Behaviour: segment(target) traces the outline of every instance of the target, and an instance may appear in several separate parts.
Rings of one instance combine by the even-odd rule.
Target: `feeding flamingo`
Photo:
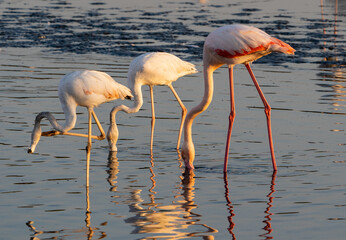
[[[182,148],[182,156],[187,169],[194,170],[193,162],[195,157],[195,150],[192,138],[192,126],[194,118],[202,112],[206,110],[212,100],[213,92],[213,72],[224,64],[228,65],[229,72],[230,94],[230,109],[228,133],[227,137],[223,171],[227,173],[227,166],[229,151],[229,147],[233,123],[235,116],[234,91],[233,84],[233,67],[237,64],[244,64],[248,71],[257,90],[264,105],[267,123],[269,141],[272,163],[275,172],[277,169],[274,152],[271,128],[271,109],[250,67],[250,63],[257,59],[273,52],[281,52],[287,54],[294,54],[295,50],[291,46],[276,38],[272,37],[260,29],[250,26],[235,24],[218,28],[209,34],[205,41],[203,52],[204,83],[205,89],[202,101],[188,113],[184,124],[184,142]]]
[[[181,77],[186,75],[196,73],[197,71],[194,65],[179,58],[171,54],[163,52],[154,52],[143,54],[137,57],[131,62],[128,73],[128,86],[131,90],[134,96],[134,104],[132,108],[130,108],[124,105],[120,105],[113,108],[110,115],[110,126],[107,134],[107,138],[109,142],[110,151],[117,151],[116,145],[118,138],[118,130],[115,119],[117,111],[123,111],[127,113],[137,113],[143,104],[142,85],[148,85],[150,90],[152,114],[151,127],[151,135],[150,150],[152,151],[154,127],[155,125],[155,113],[154,108],[153,87],[157,85],[166,85],[170,88],[182,109],[182,116],[176,148],[179,149],[180,142],[183,125],[187,111],[184,105],[172,85],[172,83]]]
[[[82,71],[77,71],[67,74],[60,80],[58,92],[60,102],[65,115],[65,124],[61,126],[50,112],[41,112],[36,116],[34,128],[31,137],[31,144],[28,153],[33,153],[39,141],[41,136],[68,135],[73,136],[86,137],[88,138],[87,151],[87,155],[90,156],[91,142],[91,138],[101,140],[105,139],[105,133],[94,111],[94,108],[103,103],[118,99],[130,99],[132,96],[130,89],[125,86],[118,83],[106,73],[97,71],[87,70]],[[88,108],[88,135],[68,132],[70,130],[75,126],[77,118],[76,110],[77,106],[82,106]],[[43,118],[47,118],[52,126],[54,130],[49,132],[43,132],[42,134],[40,123]],[[91,125],[92,117],[93,117],[101,134],[100,136],[93,136],[91,130]],[[89,158],[87,157],[87,178],[88,180],[89,166]]]

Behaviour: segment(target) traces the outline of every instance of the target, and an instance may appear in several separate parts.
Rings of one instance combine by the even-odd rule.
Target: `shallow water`
[[[183,238],[214,239],[343,239],[345,235],[346,206],[345,159],[345,21],[346,3],[339,0],[336,13],[335,1],[301,1],[225,1],[159,1],[101,1],[18,1],[0,1],[0,107],[0,160],[1,174],[0,199],[1,239],[178,239]],[[154,141],[153,156],[150,155],[150,103],[148,87],[144,87],[144,106],[137,114],[118,114],[120,136],[117,155],[109,155],[106,141],[93,141],[91,156],[90,190],[85,189],[85,150],[86,140],[68,136],[42,137],[35,154],[26,154],[35,115],[41,111],[50,111],[60,120],[64,119],[57,96],[57,86],[60,78],[68,72],[79,69],[94,69],[106,72],[125,85],[128,66],[134,56],[147,51],[168,51],[196,64],[200,72],[180,79],[173,85],[188,109],[198,104],[203,94],[202,79],[201,48],[206,35],[216,27],[232,23],[252,24],[291,44],[297,51],[295,56],[271,54],[253,63],[253,69],[272,108],[272,124],[278,172],[273,176],[266,133],[266,124],[262,106],[245,68],[239,65],[235,69],[236,109],[237,113],[231,143],[228,177],[223,179],[222,169],[229,103],[227,72],[225,66],[215,72],[215,91],[213,101],[206,112],[196,118],[193,131],[196,148],[195,175],[186,176],[175,146],[179,125],[180,112],[178,104],[166,86],[154,88],[157,116]],[[109,110],[118,102],[101,105],[96,111],[104,128],[108,128]],[[85,108],[78,108],[76,132],[87,132],[87,116]],[[50,130],[48,122],[44,121],[43,129]]]

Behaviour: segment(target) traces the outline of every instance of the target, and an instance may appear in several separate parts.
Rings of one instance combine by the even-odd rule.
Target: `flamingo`
[[[118,130],[115,119],[117,111],[123,111],[127,113],[137,113],[143,104],[142,85],[148,85],[150,90],[152,114],[151,127],[151,135],[150,150],[152,153],[153,137],[155,122],[154,97],[153,96],[153,87],[159,85],[165,85],[169,87],[177,100],[182,110],[182,115],[176,149],[179,149],[183,125],[187,112],[186,108],[173,87],[172,83],[181,77],[190,74],[196,73],[197,71],[194,65],[188,62],[182,60],[174,55],[163,52],[152,52],[143,54],[137,57],[131,62],[128,73],[128,86],[134,95],[134,104],[132,108],[130,108],[124,105],[114,106],[110,114],[110,126],[107,135],[108,143],[109,141],[110,151],[117,151],[116,145],[118,138]]]
[[[118,99],[131,99],[132,95],[131,91],[125,86],[116,82],[115,80],[106,73],[98,71],[88,70],[77,71],[67,74],[60,80],[58,92],[60,102],[65,115],[65,124],[61,126],[50,112],[41,112],[36,116],[34,128],[31,137],[31,144],[28,150],[28,153],[33,153],[39,141],[41,136],[68,135],[72,136],[87,137],[88,139],[88,143],[86,148],[87,154],[87,187],[88,185],[89,164],[91,145],[91,138],[101,140],[105,139],[105,133],[94,111],[94,108],[103,103]],[[77,106],[82,106],[88,108],[88,134],[72,133],[68,131],[75,127],[77,117],[76,110]],[[54,130],[42,133],[40,123],[43,118],[47,118],[52,126]],[[93,117],[101,134],[97,136],[92,135],[91,126],[92,117]]]
[[[229,71],[230,95],[230,109],[228,133],[226,143],[223,172],[227,173],[227,167],[230,141],[233,123],[235,118],[234,89],[233,86],[233,69],[235,64],[244,64],[248,71],[263,103],[266,116],[269,141],[273,170],[277,172],[277,167],[275,159],[274,151],[271,128],[271,109],[251,69],[250,64],[255,60],[273,52],[281,52],[287,54],[294,54],[295,50],[289,45],[280,40],[269,35],[263,31],[252,26],[235,24],[221,27],[215,30],[209,34],[204,43],[203,55],[204,83],[205,88],[203,98],[199,105],[191,109],[187,115],[184,125],[184,142],[182,148],[182,155],[186,168],[190,170],[194,169],[193,163],[195,156],[195,150],[192,138],[192,127],[193,121],[197,115],[206,110],[212,100],[213,92],[213,72],[221,66],[227,64]]]

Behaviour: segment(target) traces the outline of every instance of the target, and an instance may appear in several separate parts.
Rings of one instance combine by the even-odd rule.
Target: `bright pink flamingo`
[[[193,163],[195,156],[195,151],[192,139],[192,124],[195,117],[207,109],[212,99],[213,93],[213,71],[227,63],[229,71],[230,93],[230,106],[229,124],[224,161],[224,167],[223,171],[227,173],[227,166],[232,128],[235,116],[234,94],[233,81],[233,67],[237,64],[244,64],[248,71],[257,90],[264,105],[267,122],[270,149],[273,168],[275,172],[277,169],[274,153],[273,143],[271,129],[271,118],[270,120],[271,109],[250,67],[250,63],[257,59],[273,52],[281,52],[287,54],[294,54],[295,50],[289,45],[276,38],[272,37],[260,29],[250,26],[236,24],[221,27],[210,33],[205,42],[203,52],[204,76],[204,84],[205,88],[203,100],[188,113],[184,125],[184,142],[182,148],[182,156],[186,166],[190,170],[194,169]]]

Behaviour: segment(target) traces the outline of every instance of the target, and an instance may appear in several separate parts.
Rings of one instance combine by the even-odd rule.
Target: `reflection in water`
[[[80,229],[67,229],[53,230],[43,231],[37,230],[35,226],[34,225],[34,221],[28,221],[26,224],[33,233],[30,239],[35,240],[39,240],[41,235],[42,235],[42,239],[69,239],[72,235],[72,237],[76,237],[79,235],[75,235],[81,233],[84,235],[78,237],[78,239],[82,237],[88,240],[92,240],[94,235],[94,233],[99,231],[99,237],[93,239],[96,239],[103,239],[107,237],[107,234],[96,227],[94,228],[91,227],[91,215],[90,206],[89,191],[89,187],[86,187],[86,200],[85,223],[85,227],[84,227]],[[108,223],[106,222],[99,224],[101,225],[105,225]],[[49,235],[49,237],[46,236]]]
[[[224,172],[224,181],[225,193],[225,197],[227,202],[227,206],[230,214],[228,218],[229,223],[229,227],[228,230],[232,237],[232,239],[236,240],[235,234],[234,234],[233,230],[235,226],[234,222],[233,221],[233,217],[235,216],[233,206],[229,196],[229,186],[228,181],[227,172]]]
[[[265,240],[272,239],[274,238],[270,236],[269,236],[272,232],[273,230],[271,224],[271,220],[272,220],[271,216],[274,215],[270,212],[272,205],[273,207],[273,201],[274,197],[272,196],[275,191],[274,187],[275,185],[275,181],[277,172],[275,170],[272,175],[270,190],[269,194],[267,196],[268,198],[267,207],[264,213],[266,214],[265,218],[263,222],[266,224],[264,228],[263,228],[266,232],[265,234],[261,235],[259,235],[265,237]]]
[[[331,82],[329,83],[318,84],[319,86],[331,89],[326,92],[330,92],[331,91],[335,93],[326,95],[324,100],[332,101],[333,111],[339,111],[343,109],[346,105],[341,103],[345,101],[345,93],[346,93],[344,84],[346,80],[344,76],[344,71],[345,65],[338,59],[339,49],[338,43],[343,43],[337,39],[342,37],[338,35],[337,29],[338,19],[337,21],[338,13],[338,0],[335,0],[334,21],[333,34],[329,34],[327,30],[327,22],[331,22],[325,18],[325,12],[323,0],[321,0],[321,20],[323,24],[323,50],[324,56],[323,60],[320,65],[321,70],[318,74],[323,82]],[[329,46],[328,43],[331,38],[329,37],[333,35],[333,46]]]
[[[42,235],[43,239],[47,239],[47,234],[51,235],[52,236],[48,238],[50,239],[64,239],[72,237],[70,236],[75,236],[79,233],[83,233],[82,237],[89,240],[93,239],[93,235],[94,237],[95,232],[99,232],[99,236],[95,239],[103,239],[107,237],[107,234],[96,227],[95,228],[91,227],[91,216],[90,197],[89,186],[86,186],[85,193],[86,204],[85,215],[85,227],[84,227],[80,229],[65,229],[55,230],[43,231],[37,230],[35,226],[34,225],[34,221],[28,221],[26,224],[30,229],[33,233],[32,240],[40,240],[39,236]],[[99,224],[102,226],[107,225],[107,222],[106,222]],[[87,158],[91,159],[90,158],[90,151],[88,155],[87,153]]]
[[[275,191],[274,186],[275,186],[275,182],[277,171],[273,171],[272,177],[271,180],[270,191],[268,195],[267,196],[268,198],[266,210],[263,212],[266,214],[263,221],[265,223],[265,227],[263,229],[267,232],[259,236],[264,238],[266,240],[273,239],[273,237],[269,235],[271,234],[273,230],[271,224],[271,220],[272,220],[271,216],[273,215],[270,211],[273,204],[274,197],[272,196]],[[224,173],[224,178],[225,196],[229,213],[228,219],[229,223],[229,225],[228,230],[231,235],[233,240],[236,240],[236,235],[235,237],[234,230],[235,224],[233,220],[233,218],[235,215],[234,211],[234,207],[230,199],[229,190],[229,186],[227,172]]]
[[[117,152],[111,151],[109,152],[108,161],[108,165],[107,163],[108,171],[107,169],[108,176],[107,180],[111,187],[110,188],[110,192],[116,192],[117,190],[117,185],[116,187],[117,179],[117,175],[119,172],[119,168],[118,170],[119,163],[117,157]]]
[[[132,189],[130,199],[131,203],[129,204],[130,212],[135,214],[135,215],[124,220],[125,222],[134,226],[133,234],[156,234],[152,236],[140,238],[143,239],[163,238],[170,239],[178,239],[190,237],[203,237],[203,239],[215,239],[211,234],[219,231],[205,224],[200,223],[201,216],[193,211],[197,206],[194,201],[195,196],[194,189],[195,179],[193,173],[185,173],[180,177],[181,183],[179,187],[178,186],[179,191],[175,191],[174,201],[172,201],[172,204],[164,205],[157,203],[156,195],[157,193],[155,190],[156,184],[154,168],[154,160],[151,156],[150,179],[152,183],[149,192],[150,203],[145,203],[141,196],[141,189]],[[200,226],[206,230],[192,232],[187,229],[193,226]]]

